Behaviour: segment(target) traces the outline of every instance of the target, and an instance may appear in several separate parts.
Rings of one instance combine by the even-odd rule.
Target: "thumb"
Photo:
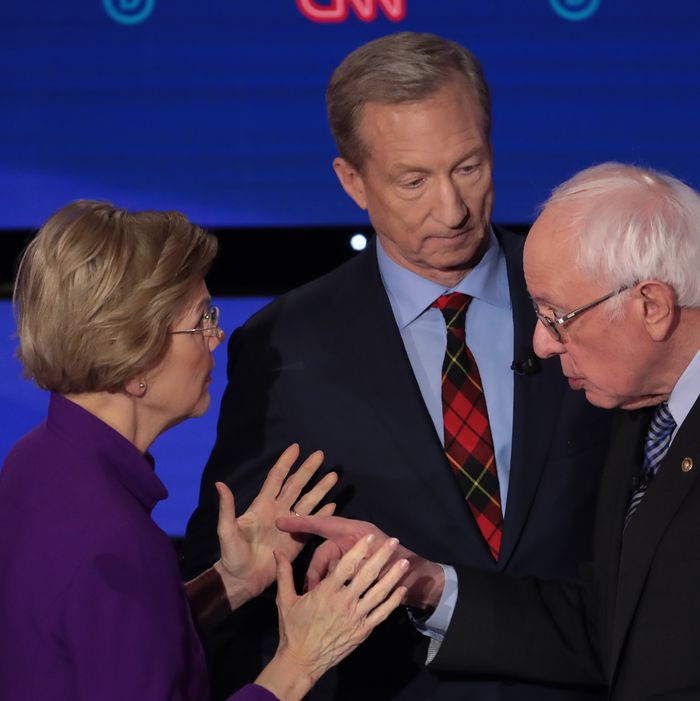
[[[219,496],[218,532],[229,532],[237,527],[235,511],[235,502],[233,494],[226,484],[222,482],[216,482],[215,486]]]
[[[283,554],[274,550],[273,553],[276,563],[277,585],[277,603],[280,611],[285,610],[292,605],[297,596],[294,584],[291,564],[288,558]]]

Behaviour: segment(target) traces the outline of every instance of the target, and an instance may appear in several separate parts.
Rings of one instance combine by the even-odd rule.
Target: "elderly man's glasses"
[[[559,343],[564,342],[560,329],[565,324],[569,322],[579,315],[587,311],[628,289],[630,286],[624,286],[570,312],[559,317],[550,317],[543,314],[539,309],[538,305],[534,302],[534,307],[537,317],[553,338]]]
[[[192,329],[174,330],[169,331],[170,334],[200,334],[206,337],[214,337],[221,341],[224,337],[224,331],[219,327],[220,315],[220,311],[218,307],[212,306],[202,317],[198,326]]]

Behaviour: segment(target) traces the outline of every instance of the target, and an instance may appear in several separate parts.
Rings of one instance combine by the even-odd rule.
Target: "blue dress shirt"
[[[676,424],[676,428],[672,434],[671,443],[698,398],[700,394],[700,351],[697,351],[693,358],[679,378],[674,387],[668,399],[668,408]]]
[[[404,268],[389,258],[377,237],[377,252],[380,274],[421,393],[440,440],[444,444],[441,379],[443,361],[446,347],[446,329],[443,316],[439,309],[431,309],[430,304],[446,292],[462,292],[472,297],[466,316],[466,341],[475,358],[482,379],[493,440],[503,514],[506,508],[512,443],[514,380],[510,366],[513,359],[514,334],[505,257],[495,235],[491,231],[488,248],[478,265],[455,287],[448,289]]]
[[[474,356],[481,376],[493,439],[502,509],[505,516],[509,480],[513,422],[514,380],[511,366],[514,343],[514,333],[505,256],[492,230],[488,248],[481,260],[454,288],[448,289],[404,268],[389,258],[377,237],[377,252],[380,274],[421,393],[440,440],[444,446],[441,376],[447,340],[444,318],[440,310],[429,307],[442,293],[461,292],[473,297],[467,312],[465,326],[466,342]],[[445,574],[445,584],[440,601],[433,614],[426,621],[415,621],[416,628],[436,641],[442,640],[451,620],[458,593],[456,570],[449,566],[442,566]],[[436,654],[438,647],[431,642],[428,661]]]

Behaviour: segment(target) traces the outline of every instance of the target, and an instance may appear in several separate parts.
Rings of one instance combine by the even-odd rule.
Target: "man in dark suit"
[[[340,153],[333,166],[345,191],[368,213],[377,236],[366,251],[332,273],[276,300],[233,334],[229,348],[229,384],[222,402],[217,441],[204,474],[199,505],[188,526],[185,554],[189,572],[201,571],[216,557],[216,480],[230,484],[242,508],[256,493],[269,458],[294,440],[306,451],[323,448],[328,466],[341,470],[340,514],[374,521],[409,547],[437,561],[521,575],[573,576],[580,561],[590,556],[591,521],[600,465],[607,442],[608,418],[568,389],[554,362],[536,363],[530,343],[536,319],[523,282],[521,237],[490,225],[493,196],[489,92],[477,60],[461,46],[430,35],[401,33],[370,42],[347,57],[332,77],[327,96],[330,122]],[[537,701],[590,698],[588,692],[520,684],[503,684],[494,679],[457,679],[429,672],[413,655],[423,638],[404,611],[390,620],[311,694],[318,699],[530,699]],[[242,608],[210,644],[214,687],[218,696],[242,681],[275,646],[274,607],[259,602]],[[464,438],[465,465],[480,461],[489,483],[469,476],[476,487],[463,491],[462,464],[457,465],[445,418],[455,407],[441,381],[443,364],[449,364],[450,338],[443,309],[432,304],[452,294],[467,311],[453,333],[462,336],[459,352],[473,354],[469,367],[478,451]],[[440,589],[449,589],[454,578],[450,570],[437,569]],[[227,662],[237,655],[236,678]]]
[[[534,349],[541,358],[557,356],[572,388],[583,389],[591,404],[624,409],[618,413],[602,480],[596,520],[593,560],[576,583],[519,579],[457,567],[459,594],[448,631],[430,668],[561,683],[607,684],[611,698],[621,701],[700,699],[700,667],[696,659],[700,644],[700,481],[700,404],[700,195],[676,179],[647,170],[611,163],[587,169],[557,189],[534,226],[525,245],[525,274],[540,320],[534,335]],[[371,527],[339,519],[314,525],[313,519],[284,519],[288,526],[333,537],[342,550]],[[437,604],[440,587],[436,587],[426,602]],[[413,556],[414,564],[423,574],[431,570]],[[478,642],[473,635],[474,628],[484,632]],[[324,572],[319,558],[313,567]],[[409,596],[420,601],[417,590]]]
[[[500,671],[548,679],[604,677],[614,699],[700,699],[700,667],[696,661],[700,643],[700,483],[696,484],[700,462],[700,356],[700,224],[700,196],[675,179],[640,169],[609,164],[585,171],[559,188],[535,225],[526,246],[525,267],[528,287],[543,319],[534,337],[535,349],[542,357],[558,356],[571,386],[583,389],[590,403],[629,410],[618,415],[601,487],[596,527],[594,568],[577,586],[506,582],[495,597],[492,584],[464,573],[460,580],[460,601],[454,616],[456,626],[470,616],[469,605],[482,601],[497,602],[526,626],[501,625],[489,618],[494,612],[490,605],[475,614],[478,625],[490,620],[492,640],[502,639],[503,647],[496,654],[499,660],[509,656],[518,668]],[[483,660],[474,657],[472,648],[456,643],[465,631],[456,627],[453,644],[446,643],[435,664],[451,667],[459,656],[471,670]],[[563,312],[617,291],[622,292],[574,317]],[[536,650],[515,650],[524,637],[540,641]]]

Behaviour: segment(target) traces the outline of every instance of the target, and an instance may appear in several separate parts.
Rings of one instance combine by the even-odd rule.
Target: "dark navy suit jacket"
[[[460,569],[460,598],[450,628],[434,664],[436,668],[469,674],[471,670],[504,676],[574,683],[606,683],[614,701],[662,700],[688,701],[700,698],[700,667],[696,656],[700,645],[700,485],[699,476],[700,454],[700,404],[698,400],[683,423],[641,503],[623,534],[623,525],[635,475],[639,473],[643,458],[643,443],[653,411],[618,412],[602,482],[596,518],[593,561],[581,568],[581,576],[573,583],[497,576]],[[463,622],[468,621],[489,632],[487,638],[475,647]]]
[[[188,576],[202,570],[217,558],[215,480],[225,480],[234,490],[240,512],[254,498],[270,466],[284,447],[297,440],[304,454],[323,448],[327,467],[342,473],[337,496],[340,515],[369,520],[411,549],[434,561],[520,575],[574,576],[579,563],[590,556],[592,519],[600,468],[607,443],[609,417],[568,388],[557,359],[538,362],[534,373],[515,376],[513,441],[507,512],[499,562],[494,563],[452,474],[418,388],[378,270],[374,244],[369,249],[331,273],[275,300],[234,333],[229,344],[229,383],[222,402],[216,445],[203,475],[200,502],[188,525],[185,553]],[[582,693],[436,675],[413,658],[423,639],[401,610],[375,632],[338,670],[329,672],[309,698],[330,699],[530,699],[538,701],[590,698]],[[245,605],[209,643],[213,684],[218,696],[242,681],[239,670],[246,668],[252,679],[276,645],[276,613],[270,597]],[[495,229],[506,256],[514,324],[514,360],[532,357],[532,336],[536,318],[525,287],[522,269],[522,236]]]

